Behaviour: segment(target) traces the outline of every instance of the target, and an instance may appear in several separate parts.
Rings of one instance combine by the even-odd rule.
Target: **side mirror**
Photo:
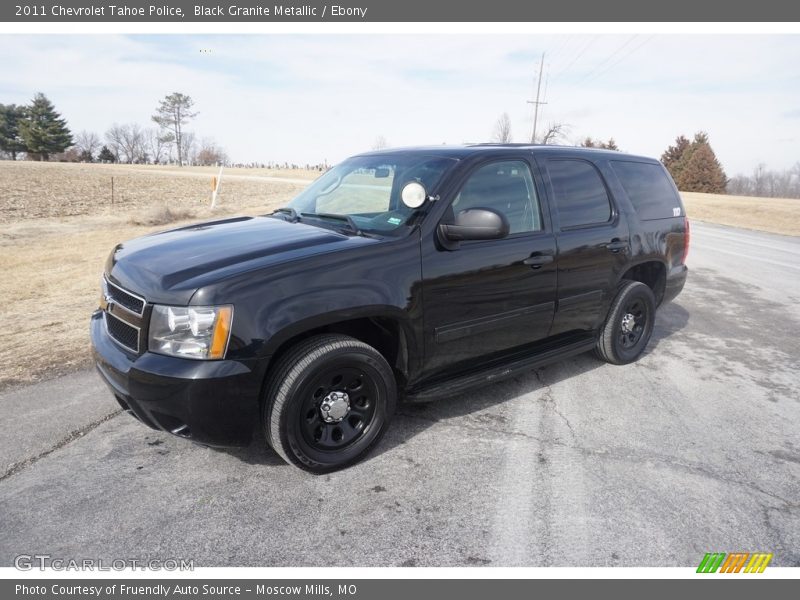
[[[504,238],[509,234],[510,226],[506,217],[495,210],[484,208],[470,208],[459,212],[456,216],[453,224],[439,224],[439,231],[444,238],[450,241],[487,240]]]

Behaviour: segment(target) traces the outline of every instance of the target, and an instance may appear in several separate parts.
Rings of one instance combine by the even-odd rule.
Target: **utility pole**
[[[538,81],[536,91],[536,100],[528,100],[527,103],[534,105],[534,110],[533,127],[531,139],[531,143],[536,143],[536,136],[539,106],[548,103],[540,101],[540,95],[543,71],[543,65],[545,53],[542,54],[538,76]]]

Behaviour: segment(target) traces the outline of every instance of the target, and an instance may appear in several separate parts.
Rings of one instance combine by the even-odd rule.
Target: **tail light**
[[[691,237],[690,232],[690,224],[688,218],[689,217],[685,217],[684,224],[685,229],[684,240],[684,247],[681,260],[681,264],[685,264],[689,250]]]

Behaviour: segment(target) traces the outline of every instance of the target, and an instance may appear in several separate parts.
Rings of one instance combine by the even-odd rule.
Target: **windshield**
[[[419,181],[431,193],[446,171],[457,162],[453,159],[405,153],[404,154],[357,157],[347,160],[334,167],[314,182],[288,204],[304,221],[317,215],[322,219],[330,215],[349,217],[358,230],[382,234],[391,233],[407,223],[416,210],[402,204],[400,197],[401,188],[410,181]],[[328,219],[328,223],[337,223]]]

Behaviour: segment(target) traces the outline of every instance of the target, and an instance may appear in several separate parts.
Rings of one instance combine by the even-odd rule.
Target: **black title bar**
[[[0,5],[0,21],[5,22],[663,22],[800,22],[800,3],[783,0],[761,0],[755,3],[719,2],[712,0],[670,0],[666,2],[648,2],[640,0],[574,0],[570,2],[538,2],[519,0],[494,0],[483,2],[455,0],[345,0],[334,2],[315,0],[280,2],[244,0],[200,3],[194,0],[110,0],[32,0],[28,2],[4,0]]]

